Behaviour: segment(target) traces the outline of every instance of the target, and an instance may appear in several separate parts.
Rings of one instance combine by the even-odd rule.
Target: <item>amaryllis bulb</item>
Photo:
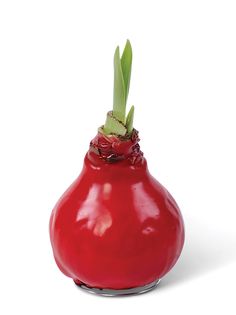
[[[80,175],[59,200],[52,212],[50,220],[50,235],[53,252],[57,265],[64,274],[73,279],[76,284],[90,291],[106,295],[118,295],[144,292],[154,287],[159,281],[175,264],[181,252],[184,241],[184,226],[180,211],[175,201],[168,191],[149,173],[146,160],[140,150],[138,132],[132,127],[133,121],[133,108],[127,123],[118,120],[111,111],[105,125],[100,128],[96,137],[91,141],[89,150],[85,156],[83,169]],[[123,111],[127,101],[127,87],[123,86],[125,96],[121,111],[118,115],[124,119],[125,115]],[[126,75],[126,82],[129,83],[130,71],[123,71],[121,66],[119,75]],[[122,56],[130,59],[130,42]],[[123,59],[123,64],[131,68],[131,63]],[[116,111],[119,112],[119,107],[116,103]],[[116,91],[115,95],[123,94]],[[118,62],[116,59],[115,68]]]

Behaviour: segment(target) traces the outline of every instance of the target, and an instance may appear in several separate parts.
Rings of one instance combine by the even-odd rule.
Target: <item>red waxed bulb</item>
[[[161,278],[173,267],[181,253],[184,241],[184,226],[180,211],[175,201],[168,191],[149,173],[146,160],[140,150],[138,132],[133,128],[117,119],[112,126],[109,120],[98,132],[97,136],[91,141],[89,150],[85,156],[83,169],[80,175],[59,200],[52,212],[50,220],[50,236],[54,257],[60,270],[82,288],[92,292],[107,295],[121,295],[145,292],[155,287]],[[113,107],[113,113],[108,113],[109,119],[116,120]],[[117,123],[126,128],[126,133],[121,136],[122,128]],[[128,116],[126,121],[130,121]]]

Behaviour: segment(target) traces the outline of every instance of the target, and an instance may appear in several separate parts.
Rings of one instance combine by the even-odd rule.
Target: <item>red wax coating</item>
[[[50,235],[54,256],[60,270],[66,275],[72,278],[77,283],[83,283],[91,287],[117,289],[123,289],[143,286],[163,277],[175,264],[181,252],[184,241],[184,226],[180,211],[175,201],[168,191],[149,173],[146,161],[138,145],[138,132],[134,130],[131,139],[119,138],[115,136],[105,136],[99,133],[91,142],[89,150],[85,157],[84,164],[81,174],[62,196],[53,210],[50,220]]]

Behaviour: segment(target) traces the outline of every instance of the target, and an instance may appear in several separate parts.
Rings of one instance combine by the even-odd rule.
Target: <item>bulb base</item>
[[[81,289],[93,294],[110,297],[121,296],[136,295],[145,293],[151,290],[155,289],[160,282],[161,279],[157,279],[151,283],[144,286],[126,289],[120,289],[116,290],[110,289],[102,289],[89,287],[82,283],[78,283],[75,281],[74,281],[77,286]]]

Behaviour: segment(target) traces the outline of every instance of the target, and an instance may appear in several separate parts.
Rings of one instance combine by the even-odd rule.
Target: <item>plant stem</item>
[[[129,135],[131,134],[133,129],[133,125],[134,107],[132,106],[126,119],[126,104],[129,90],[131,73],[132,61],[132,48],[129,40],[127,40],[126,45],[122,54],[122,56],[120,59],[120,54],[119,47],[116,48],[114,56],[114,79],[113,102],[113,111],[108,113],[106,121],[104,126],[102,129],[104,133],[108,135],[113,134],[120,136]]]

